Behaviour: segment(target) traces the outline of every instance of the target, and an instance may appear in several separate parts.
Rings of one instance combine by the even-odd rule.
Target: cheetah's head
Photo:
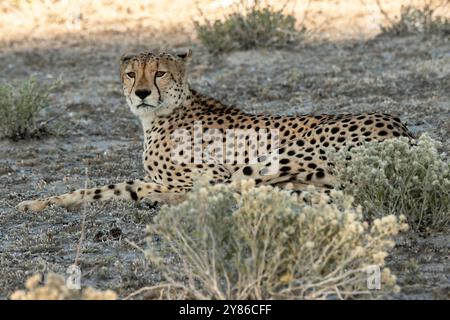
[[[143,117],[157,113],[170,113],[176,107],[180,106],[184,100],[189,90],[186,77],[185,66],[186,62],[191,55],[191,49],[187,53],[174,55],[166,53],[144,53],[133,55],[125,55],[121,58],[120,67],[120,74],[124,93],[128,104],[132,112],[138,116]]]

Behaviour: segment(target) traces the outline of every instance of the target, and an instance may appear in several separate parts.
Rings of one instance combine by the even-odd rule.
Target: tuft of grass
[[[296,29],[296,19],[293,15],[285,13],[284,8],[280,9],[276,9],[265,1],[259,0],[254,1],[250,5],[242,0],[236,4],[234,11],[226,15],[221,19],[211,20],[204,18],[202,23],[198,21],[194,21],[194,25],[199,39],[211,53],[217,54],[234,50],[246,50],[254,48],[263,47],[282,48],[294,43],[299,39],[299,37],[305,30],[304,28]]]
[[[405,215],[409,224],[413,229],[421,231],[428,229],[439,231],[448,228],[450,220],[450,163],[443,160],[437,150],[438,142],[433,140],[427,135],[423,135],[413,144],[406,138],[389,139],[383,142],[373,142],[354,148],[350,151],[343,149],[331,155],[335,163],[336,174],[341,183],[344,190],[355,198],[355,202],[364,208],[365,218],[370,219],[378,218],[388,214]]]
[[[390,216],[375,220],[371,226],[362,220],[361,210],[352,206],[352,199],[337,190],[329,196],[310,188],[300,196],[269,186],[255,187],[254,180],[246,180],[228,185],[210,185],[206,176],[196,181],[186,201],[176,206],[164,206],[149,229],[147,257],[160,273],[162,280],[160,284],[145,289],[162,298],[221,299],[337,299],[380,296],[399,289],[395,284],[395,278],[384,265],[387,250],[393,246],[392,236],[407,228],[402,219]],[[381,290],[368,290],[368,266],[379,268]]]
[[[425,0],[422,6],[415,6],[411,4],[401,6],[400,18],[394,22],[381,7],[379,1],[377,1],[379,7],[382,13],[388,21],[388,25],[381,26],[381,30],[382,34],[391,35],[402,36],[414,34],[423,34],[427,35],[434,34],[445,36],[450,36],[450,18],[439,15],[438,12],[450,9],[450,3],[446,0],[442,1],[430,0]]]
[[[49,105],[49,94],[55,88],[56,84],[48,85],[42,85],[33,77],[17,85],[9,84],[0,85],[0,138],[9,138],[13,140],[25,139],[37,136],[45,132],[45,127],[38,124],[36,120],[38,113]]]

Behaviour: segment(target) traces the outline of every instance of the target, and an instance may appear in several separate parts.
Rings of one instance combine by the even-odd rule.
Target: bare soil
[[[104,30],[84,36],[55,36],[50,38],[18,39],[1,42],[0,61],[1,82],[21,80],[35,74],[43,83],[61,79],[63,83],[52,95],[52,104],[41,116],[42,120],[57,117],[46,125],[51,133],[38,139],[16,142],[0,140],[0,299],[5,299],[16,289],[22,288],[26,277],[37,272],[51,271],[63,274],[74,261],[81,230],[82,212],[53,207],[39,214],[22,213],[14,208],[20,201],[64,193],[77,188],[107,184],[142,177],[144,172],[141,165],[142,135],[140,125],[127,108],[121,92],[117,62],[122,53],[155,47],[169,47],[175,50],[193,48],[194,56],[189,67],[191,86],[198,90],[253,113],[289,114],[354,113],[365,111],[380,111],[398,115],[418,135],[425,132],[443,142],[441,150],[447,158],[450,150],[450,39],[435,36],[373,37],[332,40],[306,40],[298,46],[284,50],[257,50],[230,53],[220,57],[213,57],[187,33],[172,33],[156,36],[148,32],[133,39],[128,31]],[[113,289],[122,297],[144,286],[157,283],[160,279],[147,264],[142,253],[136,246],[145,248],[146,226],[158,212],[158,205],[145,202],[141,204],[114,202],[93,205],[86,208],[86,236],[80,261],[83,285]],[[414,299],[449,299],[449,261],[450,233],[406,234],[397,239],[398,245],[392,252],[388,263],[402,288],[402,293],[387,298]]]

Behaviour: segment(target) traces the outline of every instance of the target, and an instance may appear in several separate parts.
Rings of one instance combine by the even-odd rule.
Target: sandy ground
[[[220,57],[213,57],[198,43],[185,25],[159,33],[143,32],[135,25],[119,30],[99,30],[84,33],[53,34],[47,38],[38,32],[34,38],[26,34],[13,39],[4,35],[0,52],[0,81],[21,80],[33,75],[48,83],[60,78],[63,83],[52,95],[52,106],[41,115],[42,120],[58,115],[48,126],[52,134],[40,139],[15,142],[0,140],[0,298],[6,298],[15,289],[22,288],[24,279],[33,273],[51,271],[63,274],[74,261],[81,230],[82,211],[69,211],[59,208],[52,208],[39,214],[21,213],[14,208],[20,201],[62,193],[88,185],[95,186],[142,177],[141,161],[142,133],[138,122],[127,109],[120,87],[117,61],[123,52],[159,47],[180,50],[193,47],[194,55],[189,67],[191,85],[198,90],[249,111],[279,114],[330,113],[380,111],[396,114],[417,134],[426,132],[443,143],[441,150],[448,159],[450,148],[450,40],[440,37],[411,36],[399,38],[372,37],[373,21],[369,21],[366,36],[354,36],[361,33],[359,27],[351,36],[308,40],[296,47],[284,50],[258,50],[231,53]],[[121,298],[144,286],[157,283],[159,279],[147,265],[142,252],[129,242],[145,249],[145,227],[158,212],[158,205],[145,202],[140,204],[118,203],[97,204],[86,209],[86,237],[80,263],[83,273],[82,284],[116,290]],[[405,234],[397,239],[398,245],[392,252],[388,263],[397,277],[403,293],[388,298],[415,299],[449,299],[449,261],[450,233],[437,234]],[[337,19],[339,29],[342,21]]]

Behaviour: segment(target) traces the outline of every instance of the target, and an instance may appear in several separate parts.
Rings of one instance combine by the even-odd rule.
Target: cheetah
[[[122,56],[120,60],[120,76],[126,101],[132,113],[140,119],[144,133],[143,165],[147,174],[145,178],[89,189],[81,189],[65,194],[39,200],[25,201],[17,205],[20,210],[40,211],[53,204],[68,208],[78,206],[83,203],[116,199],[139,201],[145,199],[172,204],[182,201],[192,186],[193,176],[197,173],[208,173],[212,183],[226,183],[246,178],[254,179],[256,184],[288,185],[298,188],[311,184],[329,189],[337,184],[332,173],[332,164],[327,155],[327,148],[337,149],[356,146],[371,141],[378,141],[403,136],[414,138],[399,118],[383,113],[366,113],[360,114],[283,116],[245,113],[236,107],[227,105],[192,89],[188,83],[186,65],[192,53],[190,49],[182,54],[149,52]]]

